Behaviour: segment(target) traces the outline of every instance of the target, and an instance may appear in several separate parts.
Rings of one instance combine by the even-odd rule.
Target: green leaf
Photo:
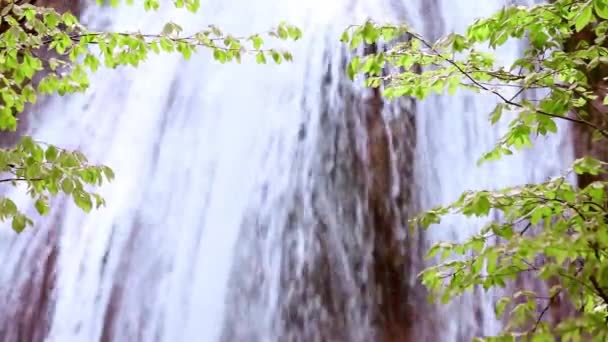
[[[473,202],[471,207],[472,211],[473,214],[477,216],[486,216],[489,212],[491,208],[491,204],[487,195],[482,193],[479,193]]]
[[[273,59],[275,63],[280,64],[282,62],[282,58],[281,54],[277,51],[275,50],[271,50],[270,52]]]
[[[15,214],[17,215],[13,216],[12,223],[11,225],[13,230],[18,233],[21,233],[25,228],[27,224],[27,219],[24,215],[20,214]]]
[[[61,187],[63,192],[67,194],[71,194],[74,188],[74,184],[72,180],[68,178],[64,178],[61,183]]]
[[[262,53],[261,51],[256,54],[256,62],[259,64],[266,64],[266,58],[263,52]]]
[[[263,43],[263,39],[258,35],[255,35],[250,38],[251,42],[252,40],[253,48],[257,50],[261,47]]]
[[[35,203],[35,207],[36,209],[40,215],[45,215],[47,214],[49,210],[49,206],[47,198],[41,197],[37,199]]]
[[[353,80],[359,69],[360,61],[360,57],[356,56],[349,62],[347,69],[347,75],[351,81],[352,80]]]
[[[593,0],[594,9],[597,16],[603,19],[608,19],[608,2],[605,0]]]
[[[58,155],[58,151],[56,147],[51,145],[51,146],[48,147],[45,152],[45,157],[47,161],[51,162],[55,161]]]
[[[490,121],[492,124],[496,124],[500,119],[502,115],[505,104],[500,103],[498,104],[497,104],[494,110],[490,115]]]
[[[81,209],[85,212],[90,212],[92,208],[92,201],[90,195],[81,189],[75,188],[72,192],[72,194],[75,204]]]
[[[341,42],[346,43],[349,41],[349,36],[350,38],[348,30],[347,30],[343,32],[340,39]]]
[[[279,26],[278,31],[277,30],[278,36],[282,39],[287,39],[289,35],[288,34],[287,30],[282,26]]]
[[[440,252],[441,248],[441,245],[437,244],[434,244],[429,250],[426,255],[426,259],[427,257],[429,259],[434,257]]]
[[[603,171],[603,166],[602,162],[594,158],[588,157],[584,157],[578,159],[574,161],[573,166],[574,171],[579,175],[586,174],[597,175]]]
[[[289,37],[295,41],[296,41],[302,38],[302,32],[298,27],[292,26],[288,26],[287,29],[289,36]]]
[[[587,26],[591,21],[593,17],[593,14],[592,7],[588,4],[583,6],[583,8],[578,15],[575,20],[575,27],[577,32],[579,32]]]
[[[227,60],[227,56],[225,51],[219,49],[215,49],[213,52],[213,58],[223,64],[224,62],[225,64]]]
[[[115,175],[113,171],[110,167],[106,166],[102,166],[102,170],[105,175],[107,180],[110,181],[112,181],[115,177]]]

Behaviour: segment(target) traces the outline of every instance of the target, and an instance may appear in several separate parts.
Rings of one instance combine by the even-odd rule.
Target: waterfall
[[[192,31],[213,23],[234,34],[258,33],[283,20],[301,27],[305,35],[301,42],[285,44],[296,60],[286,65],[256,65],[252,58],[239,65],[219,65],[205,51],[186,62],[175,56],[152,57],[137,69],[102,70],[92,77],[92,87],[84,94],[51,99],[31,117],[30,133],[40,140],[83,151],[94,161],[112,166],[117,180],[101,189],[108,206],[86,216],[65,199],[57,200],[49,218],[36,218],[37,226],[17,236],[7,227],[0,232],[0,254],[4,264],[0,274],[0,335],[2,341],[401,341],[407,336],[426,341],[464,341],[476,334],[490,333],[500,328],[492,313],[493,293],[468,296],[440,311],[429,304],[414,277],[421,268],[423,248],[434,241],[462,239],[476,230],[479,223],[454,217],[423,235],[408,235],[404,224],[415,211],[455,199],[461,191],[541,180],[562,170],[570,157],[564,133],[506,161],[476,168],[474,161],[496,141],[501,131],[490,128],[486,114],[493,109],[494,98],[462,93],[450,98],[435,97],[420,103],[405,99],[386,104],[376,92],[348,82],[343,72],[348,55],[337,39],[345,27],[370,17],[382,21],[408,21],[430,38],[463,27],[474,19],[499,9],[507,1],[423,0],[384,0],[280,1],[204,0],[199,15],[168,8],[146,15],[139,7],[123,7],[118,10],[88,6],[82,21],[99,29],[159,31],[165,21],[174,20]],[[17,189],[13,194],[23,206],[28,199]],[[504,55],[512,59],[519,48],[511,45]]]

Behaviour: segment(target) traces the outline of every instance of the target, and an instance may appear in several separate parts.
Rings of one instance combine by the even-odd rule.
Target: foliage
[[[19,115],[27,105],[36,102],[40,94],[67,94],[85,91],[89,85],[89,73],[94,72],[100,67],[139,66],[151,53],[176,52],[188,60],[201,48],[211,49],[214,59],[221,63],[233,61],[240,62],[245,55],[253,55],[258,63],[291,61],[292,57],[289,52],[262,48],[265,38],[291,39],[296,40],[302,36],[298,28],[282,23],[275,29],[265,34],[256,34],[246,37],[237,37],[223,32],[217,27],[213,26],[189,36],[182,36],[182,29],[178,24],[170,22],[165,25],[162,32],[149,34],[138,32],[98,32],[88,29],[71,13],[60,14],[52,8],[31,5],[22,0],[0,0],[0,130],[16,131]],[[60,193],[71,196],[77,206],[87,212],[104,204],[103,198],[90,190],[115,177],[108,166],[90,165],[82,153],[35,141],[30,137],[24,137],[14,148],[0,149],[0,173],[7,175],[1,182],[14,184],[25,183],[28,193],[34,199],[37,212],[42,215],[48,213],[50,198]],[[15,231],[19,232],[33,223],[32,219],[25,215],[10,198],[0,196],[0,221],[10,220]],[[174,0],[174,6],[194,12],[199,8],[199,0]],[[156,10],[161,7],[159,1],[147,0],[143,4],[146,10]],[[110,4],[116,6],[120,1],[112,0]]]
[[[480,163],[496,160],[532,145],[534,137],[557,133],[556,120],[565,120],[592,130],[597,144],[606,144],[608,126],[603,116],[608,115],[605,78],[607,73],[608,0],[558,0],[548,4],[506,7],[488,18],[476,20],[463,34],[453,33],[431,43],[407,26],[386,25],[371,22],[348,28],[341,38],[354,49],[363,44],[388,44],[385,50],[374,54],[354,57],[347,68],[350,78],[363,73],[367,86],[382,88],[385,97],[413,96],[422,100],[433,92],[437,94],[452,94],[459,88],[493,94],[499,102],[489,116],[490,123],[495,124],[505,115],[509,121],[508,130],[493,149],[481,156]],[[546,295],[526,288],[496,302],[496,314],[504,318],[506,323],[503,333],[485,340],[512,341],[517,337],[539,341],[553,341],[556,335],[570,342],[585,339],[604,341],[608,339],[608,237],[606,183],[596,176],[597,181],[577,186],[568,182],[568,173],[602,176],[606,171],[607,161],[583,155],[561,176],[540,184],[529,184],[497,190],[468,191],[453,203],[428,210],[412,220],[412,225],[426,227],[438,223],[446,215],[456,213],[471,217],[488,217],[498,212],[501,219],[492,221],[464,243],[441,242],[430,249],[429,257],[439,256],[439,263],[423,271],[420,275],[423,283],[444,302],[478,286],[485,289],[502,288],[518,277],[532,274],[555,285]],[[506,66],[498,64],[496,50],[510,40],[525,40],[529,46],[520,58]],[[566,295],[573,305],[572,314],[557,324],[550,324],[543,319],[550,306]],[[543,97],[536,100],[526,99],[525,92],[532,89]],[[505,95],[507,89],[518,89],[509,96]]]

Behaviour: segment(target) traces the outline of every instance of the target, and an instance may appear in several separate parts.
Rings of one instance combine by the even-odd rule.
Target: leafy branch
[[[89,75],[101,67],[138,66],[153,53],[179,53],[186,59],[192,58],[199,47],[210,49],[214,59],[221,63],[234,61],[239,62],[244,54],[254,54],[257,63],[266,63],[271,60],[278,64],[293,59],[290,52],[266,47],[266,40],[298,40],[303,35],[298,28],[282,22],[274,29],[264,33],[247,36],[235,36],[222,32],[218,27],[211,25],[205,29],[191,35],[183,36],[183,28],[174,22],[166,23],[160,33],[155,34],[136,32],[101,32],[89,30],[71,13],[60,14],[53,8],[36,6],[36,1],[0,0],[0,130],[16,130],[20,113],[24,111],[27,104],[36,103],[40,94],[66,94],[85,91],[90,86]],[[27,194],[34,200],[34,207],[40,215],[46,215],[50,208],[50,199],[61,193],[72,199],[77,206],[86,212],[104,205],[104,199],[92,190],[114,178],[113,170],[103,165],[90,165],[84,155],[77,151],[70,151],[48,144],[36,141],[27,136],[22,138],[15,147],[0,149],[0,174],[8,175],[0,179],[0,183],[15,185],[24,183]],[[33,220],[23,213],[10,198],[0,197],[0,221],[10,221],[14,230],[18,232],[33,224]],[[173,0],[173,6],[195,12],[200,6],[199,0]],[[144,0],[143,5],[145,10],[158,10],[161,2],[153,0]],[[116,6],[121,1],[111,0],[109,5]],[[127,0],[127,4],[134,4],[133,0]]]
[[[420,35],[412,32],[408,32],[411,36],[419,41],[439,57],[453,66],[464,76],[480,89],[491,93],[497,96],[503,103],[520,108],[525,108],[527,107],[517,102],[513,102],[513,99],[527,89],[534,89],[535,83],[527,85],[520,85],[520,90],[513,97],[509,99],[499,92],[493,89],[491,89],[485,86],[468,72],[463,69],[456,61],[445,56],[438,51]],[[599,127],[591,122],[584,120],[572,118],[557,114],[550,113],[534,107],[534,112],[550,117],[564,120],[579,124],[586,125],[599,131],[603,136],[608,138],[608,131]]]
[[[605,0],[557,1],[533,6],[507,6],[490,17],[477,20],[463,34],[451,33],[432,43],[406,25],[377,24],[371,21],[347,28],[340,39],[355,51],[367,43],[387,47],[377,53],[353,56],[346,71],[353,80],[360,74],[367,86],[381,89],[384,96],[390,98],[408,96],[423,100],[432,93],[440,96],[451,95],[460,89],[493,94],[499,102],[489,116],[490,125],[495,125],[509,112],[508,130],[492,150],[482,155],[479,162],[493,161],[533,145],[533,137],[557,133],[557,119],[584,126],[593,132],[594,144],[605,144],[608,132],[605,116],[608,111],[608,98],[603,91],[608,74],[604,66],[608,61],[608,4]],[[473,288],[507,288],[517,285],[516,279],[526,273],[543,282],[558,282],[545,295],[529,289],[521,289],[496,301],[496,314],[507,322],[501,334],[478,340],[499,341],[526,337],[535,340],[581,340],[581,334],[601,342],[608,338],[608,239],[608,203],[607,162],[596,156],[579,156],[565,175],[543,182],[495,190],[467,191],[451,204],[438,206],[425,211],[411,220],[411,228],[426,228],[440,223],[446,215],[462,215],[466,217],[487,217],[489,222],[478,232],[462,243],[440,242],[430,248],[426,256],[436,263],[420,273],[420,280],[443,304]],[[521,57],[506,65],[497,63],[496,49],[509,41],[524,39],[529,44]],[[548,311],[559,297],[579,308],[558,322],[545,322]],[[592,176],[596,181],[575,185],[565,180],[572,172],[579,176]],[[543,97],[537,100],[519,99],[527,90],[543,89]],[[548,303],[539,306],[535,301],[548,299]],[[478,49],[483,44],[490,48],[488,52]],[[506,88],[513,88],[513,93],[506,94]]]

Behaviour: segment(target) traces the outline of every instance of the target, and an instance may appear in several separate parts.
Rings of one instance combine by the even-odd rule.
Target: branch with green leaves
[[[566,181],[565,175],[540,184],[532,184],[493,191],[471,191],[464,194],[455,202],[447,206],[438,207],[421,214],[411,221],[415,227],[427,227],[440,222],[441,218],[449,213],[480,217],[488,216],[490,212],[498,212],[503,219],[499,222],[491,221],[476,234],[462,244],[444,242],[434,245],[427,254],[428,258],[440,257],[438,264],[423,271],[421,277],[423,284],[445,301],[477,286],[487,289],[506,287],[509,281],[514,281],[525,273],[532,274],[545,281],[560,279],[560,283],[550,288],[548,297],[535,291],[524,289],[498,300],[496,308],[497,315],[505,315],[508,323],[502,338],[513,336],[539,336],[555,334],[569,338],[586,332],[605,339],[608,334],[608,328],[606,324],[608,299],[608,199],[606,192],[608,183],[597,181],[582,189],[577,189]],[[550,303],[539,303],[538,298],[549,298],[550,302],[558,295],[566,296],[578,310],[574,316],[569,317],[553,327],[540,322]],[[569,172],[580,174],[606,174],[608,164],[589,158],[583,158],[576,160]],[[508,304],[513,304],[511,310],[505,311]],[[455,255],[460,257],[456,260],[448,260]],[[536,319],[534,326],[528,324]]]
[[[62,95],[85,91],[90,85],[89,73],[97,71],[101,66],[109,68],[124,66],[137,67],[152,54],[169,53],[178,53],[188,60],[201,48],[212,50],[212,58],[221,63],[236,61],[240,63],[243,56],[254,55],[257,63],[266,63],[270,60],[278,64],[294,59],[289,51],[265,47],[270,40],[298,40],[303,35],[298,28],[282,22],[276,28],[264,33],[247,36],[233,36],[212,25],[189,36],[184,36],[182,27],[172,22],[166,23],[160,33],[127,32],[104,32],[92,31],[79,22],[75,16],[69,13],[60,14],[53,8],[36,6],[34,1],[0,0],[2,4],[0,11],[0,130],[16,131],[19,113],[25,110],[27,104],[36,103],[40,94],[57,94]],[[48,212],[50,198],[60,193],[71,196],[78,207],[87,212],[91,210],[95,201],[95,207],[103,206],[103,198],[90,190],[112,179],[112,170],[106,166],[91,166],[81,152],[64,150],[54,146],[36,142],[29,137],[24,137],[16,147],[11,149],[0,149],[0,173],[6,175],[0,182],[6,184],[25,183],[28,192],[35,200],[35,207],[41,216]],[[19,232],[34,222],[19,210],[10,198],[1,198],[0,221],[10,220],[14,229]],[[201,6],[199,0],[175,0],[173,5],[194,12]],[[142,4],[146,10],[159,10],[160,2],[147,0]],[[118,5],[120,1],[109,1],[112,6]]]
[[[580,125],[593,132],[595,143],[605,145],[608,132],[608,99],[604,90],[607,86],[608,65],[608,2],[604,0],[571,1],[557,0],[550,3],[531,6],[507,6],[490,17],[474,21],[463,34],[451,33],[432,43],[407,25],[380,24],[370,21],[347,29],[340,39],[353,50],[372,44],[385,47],[376,53],[353,56],[346,71],[351,78],[362,77],[367,86],[381,89],[386,99],[407,96],[423,100],[433,93],[440,96],[453,95],[459,89],[488,93],[497,98],[498,105],[489,114],[489,125],[496,125],[500,120],[508,119],[508,130],[492,150],[481,156],[479,163],[496,160],[533,145],[534,136],[557,133],[557,119]],[[535,278],[552,284],[547,292],[524,288],[501,299],[496,303],[496,315],[505,319],[506,325],[499,335],[482,338],[488,341],[512,341],[518,338],[536,341],[553,341],[556,337],[569,341],[590,340],[605,341],[608,337],[608,183],[600,180],[579,187],[567,181],[569,174],[591,175],[598,179],[607,179],[607,162],[586,155],[576,160],[567,174],[545,182],[495,190],[467,191],[455,202],[425,211],[410,221],[413,228],[426,228],[439,223],[448,215],[488,218],[489,223],[465,242],[441,242],[431,247],[427,256],[438,263],[421,272],[420,279],[433,295],[444,303],[478,287],[486,290],[505,288],[521,277]],[[522,55],[511,62],[499,63],[497,49],[510,41],[517,42],[522,40],[529,44]],[[559,298],[562,303],[571,303],[574,309],[559,322],[546,322],[547,313]],[[531,99],[531,93],[541,98]]]
[[[276,49],[261,49],[265,39],[259,33],[248,37],[235,37],[224,33],[218,28],[213,26],[187,37],[181,37],[182,29],[177,23],[167,23],[161,33],[153,34],[114,32],[94,32],[81,25],[75,17],[68,13],[60,14],[51,8],[41,8],[26,4],[7,7],[2,11],[2,22],[9,26],[0,36],[0,95],[3,101],[0,111],[0,129],[15,130],[17,122],[14,113],[22,111],[26,103],[36,101],[36,94],[41,93],[45,94],[57,92],[61,94],[83,91],[88,88],[89,83],[88,74],[103,65],[110,68],[126,65],[137,66],[147,58],[150,53],[171,52],[179,52],[188,60],[199,46],[212,49],[214,58],[221,63],[232,61],[240,62],[244,54],[255,54],[258,63],[266,63],[267,56],[277,63],[293,60],[289,51],[280,51]],[[267,33],[272,38],[298,40],[302,35],[298,28],[281,23],[278,28]],[[33,77],[44,69],[45,64],[49,72],[36,87],[32,81]],[[47,61],[41,57],[41,49],[52,55]],[[92,45],[98,46],[97,52],[89,49]],[[245,41],[249,41],[251,48],[246,48]]]
[[[35,208],[40,215],[45,215],[49,212],[50,204],[50,198],[60,193],[71,196],[75,204],[87,213],[94,207],[98,208],[106,203],[100,195],[89,190],[92,187],[100,186],[107,181],[111,181],[114,177],[113,171],[107,166],[90,165],[86,157],[78,151],[71,151],[59,148],[53,145],[36,142],[31,137],[25,137],[13,148],[0,150],[0,171],[2,175],[1,183],[8,182],[15,186],[19,183],[25,184],[27,194],[33,199]],[[20,232],[28,225],[32,225],[33,221],[17,208],[16,204],[10,198],[0,198],[0,221],[11,219],[13,230]]]
[[[353,26],[343,33],[342,40],[354,49],[364,43],[369,44],[379,42],[392,46],[381,53],[354,57],[348,67],[348,73],[353,79],[359,73],[365,76],[365,83],[371,87],[382,87],[384,96],[390,98],[409,95],[423,100],[433,92],[442,96],[445,91],[453,95],[458,88],[491,93],[501,100],[489,117],[492,124],[498,122],[506,111],[518,112],[510,122],[508,131],[495,148],[483,156],[481,161],[495,160],[531,145],[533,136],[557,132],[556,120],[563,120],[592,127],[598,139],[608,137],[608,127],[598,125],[589,119],[583,107],[597,99],[598,95],[588,78],[588,72],[608,61],[608,51],[602,44],[606,38],[608,30],[608,13],[604,9],[602,1],[570,2],[560,1],[555,3],[529,7],[517,6],[506,7],[492,17],[474,22],[464,35],[452,33],[432,43],[405,25],[381,25],[370,21],[360,26]],[[523,56],[507,66],[498,65],[495,53],[483,51],[480,45],[485,43],[491,50],[505,44],[509,39],[516,40],[524,37],[530,41],[531,47]],[[581,44],[572,51],[565,50],[564,46],[575,33],[591,25],[597,44]],[[545,90],[545,94],[540,100],[532,101],[523,97],[527,90]],[[387,65],[401,71],[397,73],[385,73]],[[503,92],[506,87],[518,90],[510,96]],[[603,103],[608,105],[608,97],[603,97]],[[419,66],[424,71],[420,72],[414,66]],[[588,11],[595,15],[589,18]],[[409,38],[403,43],[403,36]]]

